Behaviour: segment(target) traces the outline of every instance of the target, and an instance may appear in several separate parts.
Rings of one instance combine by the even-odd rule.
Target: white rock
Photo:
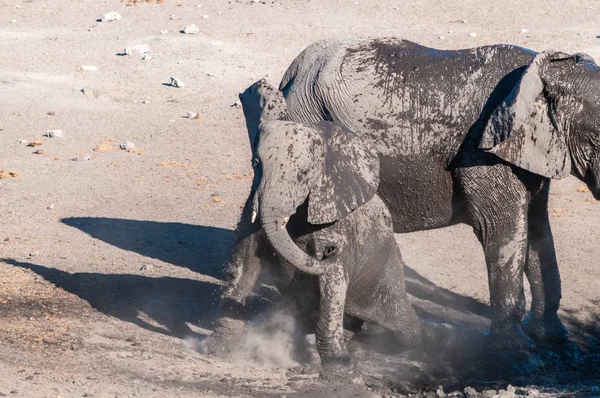
[[[191,25],[187,25],[183,30],[184,33],[187,34],[195,34],[199,33],[200,30],[198,26],[194,24],[189,24]]]
[[[197,113],[189,111],[187,113],[187,118],[193,118],[197,116]]]
[[[96,72],[98,68],[96,66],[90,65],[84,65],[79,68],[83,71]]]
[[[130,141],[127,141],[119,145],[122,150],[131,150],[135,148],[135,144],[134,143]]]
[[[85,161],[90,160],[93,158],[88,154],[83,154],[85,155],[80,155],[75,157],[70,160],[74,161]]]
[[[13,19],[9,22],[11,23],[15,23],[18,21],[15,19]]]
[[[19,141],[19,143],[25,145],[29,144],[29,142],[30,141],[26,140],[23,139]]]
[[[57,138],[62,136],[63,135],[63,131],[60,129],[56,130],[49,130],[43,135],[50,138]]]
[[[118,13],[114,11],[110,11],[102,16],[101,19],[102,22],[108,22],[117,20],[121,19],[121,15]]]
[[[159,32],[163,35],[167,34],[170,32],[167,30],[162,30]]]
[[[478,35],[474,32],[472,32],[468,34],[470,35],[468,36],[472,37],[476,37]]]
[[[444,40],[446,38],[443,36],[439,36],[440,41],[441,40]]]
[[[142,100],[141,103],[144,104],[148,104],[151,102],[148,100]]]
[[[204,19],[208,19],[209,17],[209,15],[203,15],[202,18]]]
[[[125,48],[124,52],[128,55],[143,54],[150,52],[150,46],[147,44],[140,44]]]
[[[527,29],[522,29],[521,28],[520,33],[526,33],[530,31]]]
[[[154,57],[150,56],[152,55],[146,54],[141,58],[144,60],[150,60]]]
[[[176,78],[172,77],[170,77],[170,83],[169,83],[172,87],[183,88],[185,87],[185,83],[180,80]]]

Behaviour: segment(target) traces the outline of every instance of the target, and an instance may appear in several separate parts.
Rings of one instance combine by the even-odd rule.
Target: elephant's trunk
[[[283,210],[282,205],[285,201],[270,199],[263,200],[260,207],[260,218],[262,226],[269,240],[276,251],[284,260],[299,270],[306,273],[316,275],[320,275],[326,272],[328,268],[327,262],[318,260],[310,256],[299,248],[294,242],[288,233],[286,227],[289,215]]]

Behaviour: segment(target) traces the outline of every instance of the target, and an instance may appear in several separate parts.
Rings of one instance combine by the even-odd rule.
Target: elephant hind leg
[[[409,302],[406,292],[404,277],[404,266],[398,246],[392,234],[386,246],[389,250],[386,260],[379,264],[366,264],[364,268],[368,274],[363,278],[359,278],[351,285],[348,296],[348,312],[352,315],[365,321],[379,326],[393,332],[396,340],[402,346],[414,347],[420,345],[423,341],[423,322],[416,314]],[[362,292],[373,292],[366,295]],[[382,276],[375,278],[374,274]]]

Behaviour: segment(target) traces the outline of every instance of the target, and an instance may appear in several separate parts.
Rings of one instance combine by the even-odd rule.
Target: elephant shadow
[[[221,276],[223,264],[233,243],[234,231],[222,228],[178,223],[108,218],[82,217],[74,217],[61,219],[64,224],[79,229],[92,237],[124,250],[135,252],[147,257],[157,259],[175,265],[183,267],[202,274],[218,278]]]
[[[196,335],[186,323],[212,330],[212,325],[217,314],[217,305],[220,289],[218,284],[189,279],[169,277],[149,277],[132,274],[109,274],[81,272],[71,273],[42,265],[8,259],[1,260],[8,264],[30,270],[60,288],[77,296],[86,301],[96,310],[106,315],[135,324],[150,331],[182,338]]]

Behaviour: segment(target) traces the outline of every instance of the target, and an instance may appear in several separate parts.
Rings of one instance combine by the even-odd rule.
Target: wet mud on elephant
[[[327,122],[304,124],[279,119],[286,118],[285,103],[280,93],[261,79],[240,95],[253,148],[256,182],[251,197],[252,214],[244,214],[242,222],[248,228],[248,221],[254,226],[250,236],[239,240],[233,253],[242,252],[242,267],[254,267],[234,276],[230,288],[237,289],[240,304],[252,290],[261,266],[266,265],[276,278],[280,292],[292,300],[301,313],[318,312],[316,324],[316,342],[323,366],[329,373],[346,373],[352,370],[352,361],[347,351],[343,333],[344,314],[356,321],[378,325],[392,332],[399,346],[412,347],[424,343],[431,345],[450,341],[454,330],[448,326],[424,323],[415,313],[407,298],[404,277],[404,266],[399,248],[394,236],[391,216],[385,204],[376,194],[379,181],[379,158],[357,134],[338,124]],[[207,352],[230,349],[219,342],[220,333],[229,333],[231,344],[232,328],[222,323],[214,334],[202,344]],[[232,321],[225,312],[222,322]],[[238,335],[241,324],[232,325]]]
[[[379,39],[327,40],[310,45],[292,62],[280,84],[291,120],[308,123],[326,120],[337,122],[351,129],[376,148],[381,160],[379,194],[390,210],[395,232],[409,232],[443,227],[459,223],[469,224],[483,246],[488,273],[491,305],[494,313],[490,336],[491,347],[507,350],[533,349],[536,344],[550,346],[566,340],[568,335],[557,314],[561,297],[560,277],[548,215],[548,197],[551,179],[573,175],[586,183],[596,198],[600,197],[600,69],[587,54],[568,54],[552,51],[539,53],[516,46],[498,45],[451,51],[438,50],[396,38]],[[531,311],[522,323],[526,310],[523,282],[524,271],[530,283],[532,292]]]

